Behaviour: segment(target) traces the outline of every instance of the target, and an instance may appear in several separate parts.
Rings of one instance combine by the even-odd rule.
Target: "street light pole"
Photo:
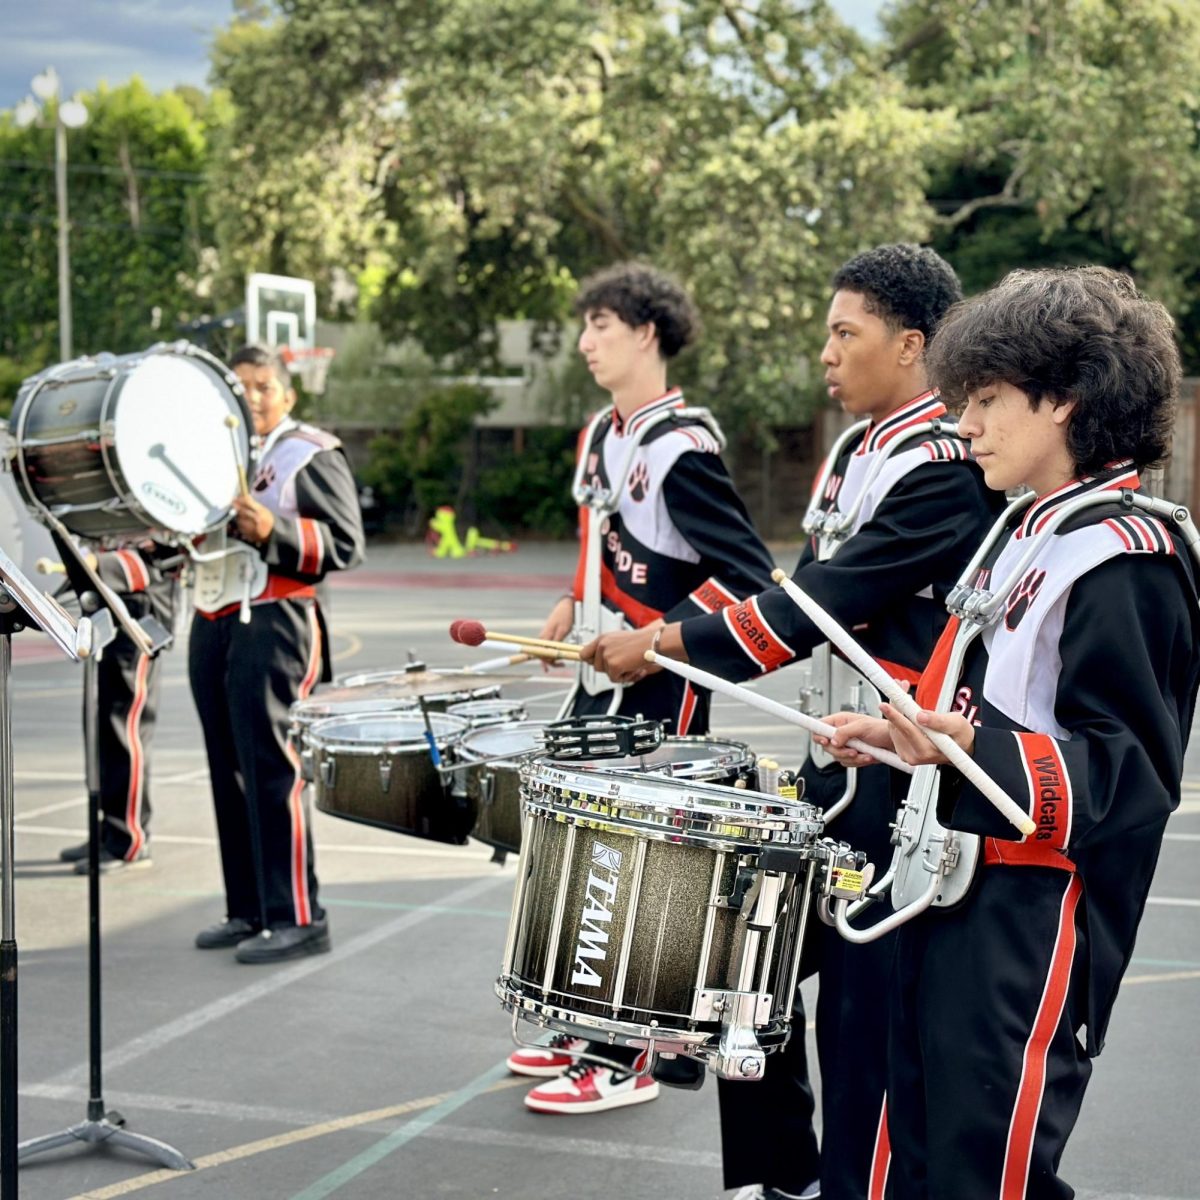
[[[60,361],[66,362],[72,359],[72,317],[69,254],[69,229],[67,183],[67,146],[66,129],[60,114],[56,114],[55,129],[55,159],[58,241],[58,277]]]
[[[55,100],[55,173],[57,220],[59,330],[60,359],[65,363],[73,357],[73,337],[70,274],[68,201],[67,194],[67,129],[83,127],[89,117],[86,107],[77,100],[59,101],[59,78],[53,67],[49,67],[31,81],[32,95],[17,104],[14,116],[19,127],[33,125],[44,112],[44,106]]]

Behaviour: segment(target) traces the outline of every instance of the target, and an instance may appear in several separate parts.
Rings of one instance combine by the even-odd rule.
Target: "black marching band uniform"
[[[98,704],[97,734],[101,810],[101,846],[113,858],[134,861],[146,852],[151,814],[149,755],[156,724],[161,675],[161,655],[148,656],[117,626],[117,636],[104,650],[97,667],[96,681]],[[163,566],[168,558],[180,559],[179,552],[173,548],[152,546],[96,551],[96,569],[102,581],[118,594],[135,621],[152,614],[169,631],[174,628],[179,588],[179,569]],[[90,586],[85,576],[78,585]]]
[[[1008,593],[996,620],[973,639],[952,619],[927,671],[917,698],[924,707],[958,711],[976,724],[974,759],[1033,818],[1037,831],[1024,839],[953,767],[939,767],[938,819],[944,826],[983,838],[971,891],[956,908],[932,909],[900,928],[891,1030],[887,1124],[893,1158],[886,1194],[894,1200],[954,1200],[982,1195],[1007,1200],[1062,1200],[1074,1193],[1057,1176],[1057,1165],[1078,1113],[1094,1056],[1100,1052],[1117,989],[1130,958],[1168,817],[1179,802],[1184,749],[1191,723],[1200,671],[1200,628],[1194,566],[1173,523],[1116,503],[1063,513],[1081,495],[1138,488],[1137,472],[1127,462],[1059,489],[999,524],[974,586]]]
[[[580,505],[581,549],[573,590],[577,608],[576,627],[585,638],[624,627],[640,628],[660,618],[670,622],[720,610],[769,585],[772,562],[720,457],[725,440],[709,410],[685,407],[681,390],[672,389],[659,399],[640,407],[624,422],[613,407],[602,411],[581,434],[574,496]],[[621,687],[585,666],[568,706],[571,715],[618,713],[663,721],[671,735],[700,734],[708,731],[709,693],[667,672],[653,674],[633,685]]]
[[[274,528],[260,549],[232,542],[260,575],[248,604],[235,598],[209,612],[200,610],[200,579],[189,647],[189,673],[207,747],[227,901],[227,917],[265,928],[308,925],[324,917],[318,901],[311,835],[298,760],[287,739],[289,708],[319,681],[331,678],[328,638],[316,588],[329,572],[351,568],[363,559],[364,538],[354,479],[340,443],[334,436],[286,417],[265,439],[251,490],[255,499],[275,514]]]
[[[835,443],[819,474],[804,528],[813,534],[792,577],[862,643],[893,676],[916,683],[946,621],[945,598],[993,520],[1002,498],[988,491],[936,393],[925,392],[877,423],[858,422]],[[892,934],[865,945],[851,945],[818,921],[809,927],[803,970],[821,972],[816,1025],[825,1120],[819,1166],[822,1194],[832,1200],[861,1200],[866,1197],[885,1088],[887,985],[896,943]],[[764,1078],[750,1085],[719,1079],[725,1187],[758,1182],[797,1193],[819,1174],[805,1048],[805,1019],[798,992],[792,1035],[784,1051],[768,1056]],[[683,623],[682,634],[690,663],[730,679],[745,679],[813,654],[809,711],[816,717],[845,707],[877,712],[879,694],[843,661],[831,656],[823,635],[779,587],[708,616]],[[828,834],[862,851],[883,870],[891,859],[890,828],[895,806],[886,770],[847,771],[815,746],[802,767],[806,800],[827,811],[849,792],[854,798],[828,825]]]

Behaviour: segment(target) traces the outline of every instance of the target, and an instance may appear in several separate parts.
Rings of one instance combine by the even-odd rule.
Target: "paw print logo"
[[[649,486],[649,475],[647,465],[640,461],[631,473],[629,486],[631,495],[635,501],[640,502],[645,499]]]
[[[271,464],[266,464],[257,474],[252,485],[255,492],[265,492],[271,486],[275,479],[276,473],[274,466]]]
[[[1046,577],[1046,572],[1034,569],[1030,571],[1016,588],[1010,594],[1007,601],[1005,623],[1009,631],[1015,631],[1038,595]]]

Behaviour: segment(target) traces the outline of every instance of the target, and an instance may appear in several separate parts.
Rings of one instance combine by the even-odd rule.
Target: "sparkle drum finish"
[[[404,669],[385,671],[360,672],[342,677],[337,680],[338,685],[345,688],[374,687],[386,687],[391,685],[399,689],[412,684],[415,675],[424,680],[431,676],[441,676],[448,680],[457,677],[462,677],[462,687],[454,689],[440,690],[436,693],[425,693],[426,705],[431,712],[446,712],[449,706],[471,701],[498,699],[501,693],[501,685],[482,676],[476,683],[459,668],[422,668],[418,671]]]
[[[316,808],[331,815],[435,841],[464,845],[476,814],[464,796],[453,796],[431,761],[424,720],[419,714],[398,713],[338,717],[314,724],[307,733],[312,755]],[[435,713],[428,719],[441,756],[446,758],[468,727],[461,719]]]
[[[724,1078],[759,1079],[766,1053],[786,1043],[822,823],[818,810],[805,803],[716,784],[642,774],[592,770],[536,758],[522,769],[525,837],[502,971],[495,990],[514,1018],[514,1036],[520,1019],[577,1036],[698,1057]]]
[[[85,538],[143,538],[153,531],[159,540],[184,540],[221,528],[228,520],[241,469],[249,469],[251,418],[238,378],[213,356],[185,342],[158,345],[138,354],[78,359],[52,367],[25,382],[18,393],[9,424],[13,439],[13,473],[23,497],[33,510],[49,509],[74,533]],[[232,431],[225,422],[231,416],[238,422]]]

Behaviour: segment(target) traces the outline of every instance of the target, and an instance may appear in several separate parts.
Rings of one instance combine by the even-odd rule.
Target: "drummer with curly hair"
[[[951,1200],[979,1196],[1061,1200],[1074,1194],[1058,1172],[1136,937],[1169,815],[1179,804],[1184,755],[1200,680],[1200,626],[1191,522],[1177,523],[1172,506],[1141,507],[1141,472],[1167,454],[1181,371],[1170,316],[1118,272],[1092,268],[1013,272],[993,289],[950,312],[934,344],[928,369],[945,395],[965,405],[958,425],[992,489],[1029,488],[1033,498],[995,526],[972,585],[1003,597],[995,619],[972,641],[953,620],[922,678],[917,698],[924,710],[915,723],[885,704],[883,720],[838,713],[833,751],[850,767],[871,761],[844,746],[852,735],[895,749],[912,764],[938,764],[938,821],[982,841],[972,889],[958,907],[928,910],[902,927],[890,996],[887,1127],[892,1155],[887,1194],[894,1200]],[[925,728],[948,735],[1029,814],[1037,831],[1023,838],[926,738]]]

